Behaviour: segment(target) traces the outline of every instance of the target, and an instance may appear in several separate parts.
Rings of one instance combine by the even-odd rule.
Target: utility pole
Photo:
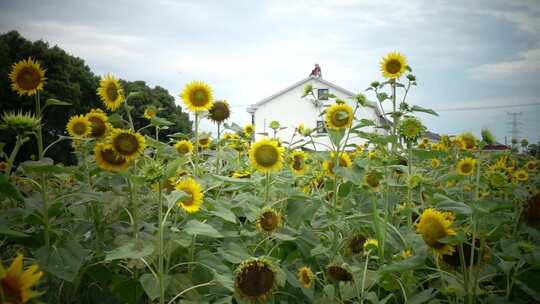
[[[519,129],[520,121],[518,121],[518,116],[522,116],[522,112],[508,112],[507,114],[511,116],[511,123],[510,121],[511,129],[510,131],[511,135],[511,144],[513,148],[519,143]]]

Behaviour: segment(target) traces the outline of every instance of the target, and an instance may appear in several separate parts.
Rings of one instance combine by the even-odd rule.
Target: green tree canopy
[[[52,98],[71,103],[71,106],[57,106],[47,107],[44,114],[43,125],[44,142],[45,146],[57,139],[57,135],[66,135],[65,127],[71,115],[87,113],[92,108],[105,109],[96,93],[99,82],[99,77],[95,75],[85,63],[83,59],[70,55],[57,46],[50,47],[48,43],[41,40],[32,42],[24,38],[16,30],[0,35],[0,114],[6,111],[15,111],[34,112],[34,97],[19,96],[11,89],[9,75],[12,65],[20,60],[30,57],[37,59],[46,71],[46,82],[43,90],[40,94],[42,101]],[[174,123],[168,130],[163,130],[160,139],[167,140],[166,135],[179,132],[188,133],[192,130],[188,115],[179,106],[174,104],[174,98],[164,89],[158,86],[151,88],[143,81],[126,82],[122,81],[126,94],[137,91],[143,94],[129,100],[133,108],[133,116],[135,127],[139,128],[149,123],[143,117],[144,109],[151,104],[163,109],[158,115]],[[61,142],[48,151],[47,156],[52,158],[57,162],[71,164],[75,162],[69,142]],[[24,145],[18,156],[19,159],[27,159],[33,154],[37,154],[35,142],[33,139]],[[5,151],[9,152],[14,143],[14,135],[3,132],[0,136],[0,142],[6,143]]]

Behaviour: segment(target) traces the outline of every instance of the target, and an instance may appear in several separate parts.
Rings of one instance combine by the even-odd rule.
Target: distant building
[[[333,94],[338,98],[344,100],[354,108],[356,102],[354,99],[355,94],[352,92],[325,80],[320,75],[311,75],[286,88],[248,107],[247,110],[252,116],[252,123],[254,124],[256,133],[266,133],[271,137],[272,131],[269,127],[270,122],[274,120],[278,121],[282,127],[286,127],[287,129],[279,131],[278,136],[281,140],[290,141],[296,127],[302,122],[305,127],[314,129],[320,127],[319,134],[323,134],[327,131],[321,128],[324,124],[324,116],[319,115],[324,109],[323,105],[333,104],[336,98],[328,98],[326,94]],[[360,107],[356,114],[356,119],[369,119],[374,121],[379,125],[383,122],[382,115],[374,103],[374,108],[368,107]],[[308,97],[302,98],[305,85],[312,85],[314,93],[321,100],[322,104],[316,104]],[[328,149],[323,145],[330,145],[328,137],[324,136],[316,140],[323,143],[316,148],[319,150],[324,150]],[[364,127],[362,131],[374,133],[384,134],[384,130],[379,128],[369,127]],[[365,139],[360,138],[352,133],[348,143],[353,143],[360,144],[365,142]],[[262,135],[256,135],[257,138]]]

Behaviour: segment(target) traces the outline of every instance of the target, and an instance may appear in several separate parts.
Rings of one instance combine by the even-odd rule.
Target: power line
[[[451,108],[435,109],[433,110],[438,111],[461,111],[478,110],[495,109],[508,108],[519,107],[536,106],[540,106],[540,103],[528,103],[526,104],[507,105],[493,106],[472,107]]]

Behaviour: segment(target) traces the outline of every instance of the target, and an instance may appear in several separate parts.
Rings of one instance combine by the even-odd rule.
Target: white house
[[[314,129],[323,125],[324,116],[319,115],[325,108],[322,106],[316,106],[313,102],[313,98],[306,97],[302,98],[305,85],[312,85],[314,94],[323,100],[325,94],[333,94],[338,98],[344,100],[354,108],[356,104],[354,97],[354,93],[323,79],[319,76],[309,76],[278,92],[248,107],[247,110],[252,116],[252,122],[255,126],[256,138],[262,137],[259,133],[267,133],[270,137],[274,132],[269,126],[270,122],[274,120],[278,121],[282,127],[287,128],[278,132],[278,136],[281,140],[290,141],[295,129],[300,123],[304,124],[306,128],[310,128]],[[364,118],[372,120],[377,124],[381,124],[381,116],[377,107],[372,108],[370,107],[360,107],[356,113],[356,118],[360,119]],[[324,146],[330,144],[328,137],[325,136],[315,139],[322,144],[317,146],[317,150],[327,150]],[[361,138],[352,133],[348,143],[362,144],[366,140]],[[375,132],[380,134],[385,131],[379,128],[365,127],[361,131],[370,132]],[[321,101],[325,104],[334,104],[335,98],[329,98]],[[320,128],[319,134],[326,132]],[[295,137],[296,141],[300,137]]]

